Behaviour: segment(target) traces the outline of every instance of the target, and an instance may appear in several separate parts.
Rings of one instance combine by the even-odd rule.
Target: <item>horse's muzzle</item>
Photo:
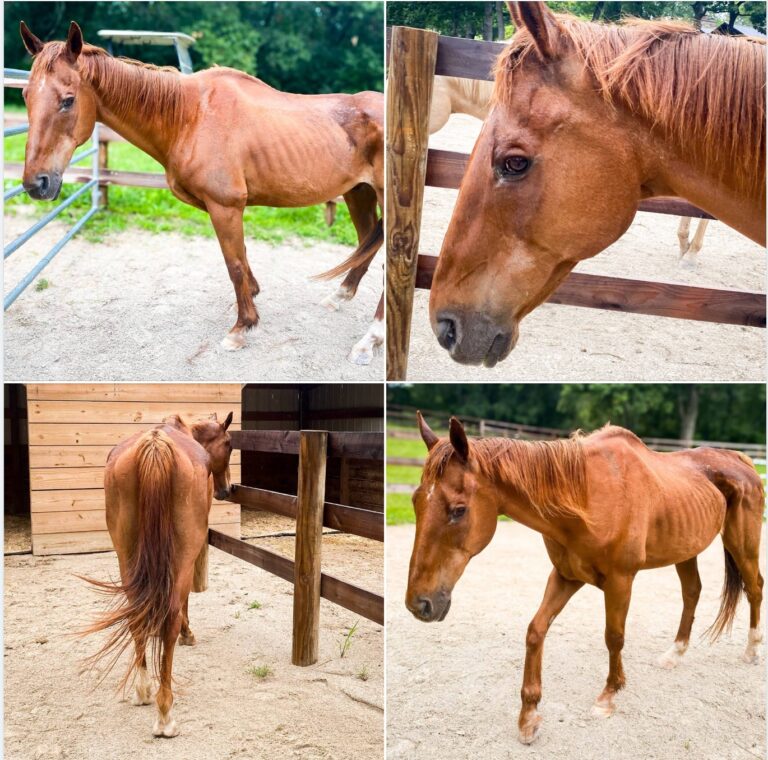
[[[23,182],[24,189],[31,198],[37,200],[56,200],[60,194],[62,183],[62,175],[56,171],[51,173],[39,173],[30,181]]]
[[[443,591],[439,591],[430,596],[426,595],[420,595],[406,600],[406,605],[409,610],[415,617],[423,622],[440,622],[444,620],[447,615],[451,605],[451,596],[449,592]]]
[[[219,488],[215,490],[215,498],[220,501],[223,501],[228,499],[234,490],[233,485],[228,485],[224,488]]]
[[[519,334],[516,322],[511,329],[501,325],[493,318],[478,312],[463,312],[459,310],[443,310],[437,314],[433,329],[441,346],[448,351],[452,359],[462,364],[492,366],[508,356],[516,344]]]

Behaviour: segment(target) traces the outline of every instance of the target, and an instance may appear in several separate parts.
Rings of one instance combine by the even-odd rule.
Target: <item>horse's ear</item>
[[[231,424],[233,420],[233,413],[234,412],[230,411],[222,425],[223,430],[226,431]]]
[[[20,33],[25,47],[29,54],[33,56],[37,55],[43,48],[44,44],[37,36],[33,34],[24,21],[20,21]]]
[[[557,57],[558,39],[558,26],[556,18],[544,2],[509,2],[508,6],[517,30],[525,28],[530,34],[541,57],[546,61]]]
[[[66,52],[67,56],[72,63],[76,61],[82,50],[83,44],[83,37],[82,32],[79,26],[76,22],[72,21],[70,25],[66,42]]]
[[[463,425],[456,417],[450,417],[450,441],[456,453],[463,462],[467,462],[469,457],[469,446],[467,437]]]
[[[430,428],[424,419],[420,411],[417,411],[417,419],[420,432],[423,440],[428,450],[431,450],[439,440],[438,438]]]

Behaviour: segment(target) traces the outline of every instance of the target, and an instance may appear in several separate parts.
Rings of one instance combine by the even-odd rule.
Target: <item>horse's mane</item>
[[[105,99],[111,109],[119,115],[133,114],[152,122],[161,112],[164,120],[174,126],[180,126],[183,117],[182,80],[180,72],[172,67],[161,67],[122,57],[116,58],[100,47],[84,43],[76,65],[83,76]],[[44,71],[52,71],[55,62],[66,50],[66,42],[48,42],[35,57],[33,68],[41,67]]]
[[[570,439],[532,442],[503,438],[470,439],[469,443],[471,460],[485,476],[497,479],[515,488],[541,516],[578,516],[586,519],[587,502],[586,463],[580,434],[576,433]],[[448,439],[440,439],[430,451],[424,466],[423,477],[432,482],[441,476],[455,450]]]
[[[578,56],[593,76],[603,97],[610,103],[624,106],[660,131],[687,155],[702,162],[721,179],[732,177],[736,187],[752,195],[765,191],[765,41],[752,38],[702,34],[691,26],[677,22],[630,20],[620,25],[605,25],[581,21],[570,16],[557,15],[560,43]],[[532,35],[526,30],[520,30],[496,61],[493,101],[508,105],[513,93],[516,73],[527,60],[539,61]]]

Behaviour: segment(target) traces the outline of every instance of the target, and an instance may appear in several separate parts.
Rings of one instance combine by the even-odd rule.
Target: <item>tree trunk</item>
[[[696,29],[701,30],[702,22],[703,17],[707,14],[708,2],[694,2],[692,7],[694,16],[693,24]]]
[[[691,385],[686,388],[685,395],[681,395],[678,400],[678,406],[681,424],[680,431],[680,440],[687,446],[691,446],[694,439],[699,407],[699,390],[697,385]]]
[[[492,41],[493,37],[493,2],[486,2],[483,3],[483,25],[482,36],[485,41]]]
[[[505,40],[505,24],[503,8],[503,3],[499,0],[495,3],[496,11],[497,35],[497,40]]]
[[[605,6],[605,2],[596,2],[592,17],[592,23],[598,21],[602,15]]]

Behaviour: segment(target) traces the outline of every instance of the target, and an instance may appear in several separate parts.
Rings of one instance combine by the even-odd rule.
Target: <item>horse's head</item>
[[[22,20],[20,27],[21,36],[27,50],[34,58],[28,83],[23,90],[29,121],[29,130],[26,146],[23,185],[30,197],[40,200],[55,200],[60,192],[63,174],[77,147],[88,141],[94,127],[97,111],[95,97],[91,88],[83,82],[77,63],[83,47],[83,35],[78,25],[72,21],[66,42],[43,42],[32,33]]]
[[[419,412],[418,421],[422,437],[429,451],[420,483],[412,498],[416,515],[416,534],[410,564],[406,605],[413,615],[425,622],[444,620],[450,607],[452,589],[462,574],[469,560],[487,546],[495,532],[497,520],[497,508],[487,484],[473,461],[470,445],[462,425],[456,417],[451,418],[449,440],[441,440],[432,432]]]
[[[215,498],[223,501],[229,497],[231,490],[229,463],[232,450],[230,435],[227,431],[233,419],[233,415],[231,411],[223,422],[219,422],[215,413],[207,420],[195,423],[192,428],[192,434],[196,441],[205,448],[209,456],[211,472],[213,477]]]
[[[439,342],[457,362],[492,366],[509,354],[517,342],[520,320],[548,297],[578,262],[599,253],[624,233],[634,217],[640,197],[641,177],[639,150],[625,123],[627,118],[604,98],[562,24],[584,24],[577,21],[561,22],[540,2],[510,3],[510,9],[518,31],[497,64],[493,104],[471,156],[438,261],[431,290],[430,319]]]

